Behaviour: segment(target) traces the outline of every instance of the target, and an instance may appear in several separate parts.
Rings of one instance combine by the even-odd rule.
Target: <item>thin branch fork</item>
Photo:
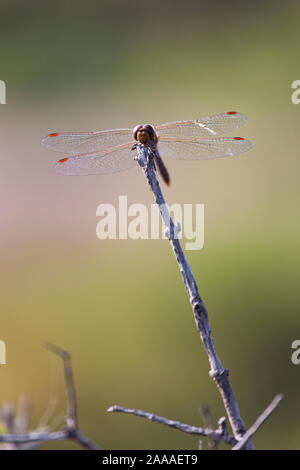
[[[207,428],[193,426],[176,421],[165,418],[155,414],[136,409],[122,407],[114,405],[107,409],[108,412],[120,412],[133,415],[144,418],[150,421],[159,423],[192,435],[207,437],[217,443],[221,440],[230,446],[235,446],[238,442],[232,435],[228,434],[227,430],[226,421],[225,417],[220,418],[218,422],[219,426],[215,431],[210,427],[205,427]]]
[[[214,342],[211,335],[211,331],[208,319],[208,312],[198,291],[198,287],[194,276],[182,249],[177,235],[179,228],[175,226],[165,202],[156,175],[155,167],[151,150],[142,144],[136,143],[137,155],[137,161],[141,167],[146,177],[151,190],[154,194],[155,200],[159,208],[163,221],[167,228],[167,234],[178,264],[194,315],[195,322],[207,354],[210,366],[210,370],[209,374],[216,384],[221,395],[232,429],[235,438],[238,442],[246,432],[246,427],[240,415],[239,408],[229,381],[229,370],[224,368],[216,352]],[[246,449],[254,449],[253,445],[249,439],[245,445]]]
[[[81,432],[78,426],[77,413],[77,406],[75,388],[70,354],[56,346],[48,343],[45,347],[50,351],[60,356],[63,362],[65,381],[66,386],[67,404],[66,428],[56,432],[38,431],[34,431],[26,433],[17,433],[0,435],[0,442],[6,442],[18,444],[33,443],[37,444],[43,441],[53,441],[70,439],[76,442],[83,448],[91,450],[103,450],[95,444],[86,436]]]
[[[244,449],[249,440],[264,423],[275,409],[283,398],[283,394],[278,394],[244,435],[240,441],[237,441],[234,436],[228,433],[226,419],[225,417],[221,417],[218,421],[218,428],[214,430],[212,425],[211,416],[208,416],[207,406],[202,408],[202,412],[205,417],[206,423],[206,428],[193,426],[165,418],[158,415],[141,410],[123,407],[115,405],[108,408],[108,412],[131,414],[146,419],[150,421],[159,423],[181,431],[193,435],[202,436],[208,438],[209,445],[213,448],[216,449],[219,443],[223,442],[231,447],[231,450],[239,450]],[[214,441],[212,446],[209,441]]]

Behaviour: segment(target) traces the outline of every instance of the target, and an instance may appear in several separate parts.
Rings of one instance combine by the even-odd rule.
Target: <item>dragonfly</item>
[[[128,128],[113,129],[90,132],[54,132],[46,136],[42,141],[43,146],[52,151],[65,153],[65,157],[61,158],[53,168],[56,173],[66,175],[83,175],[106,174],[126,170],[136,165],[132,152],[140,144],[146,146],[162,178],[166,184],[170,185],[170,176],[162,158],[166,156],[170,158],[188,160],[211,159],[219,157],[234,156],[247,151],[252,148],[251,142],[241,137],[215,137],[234,130],[244,124],[247,116],[235,111],[230,111],[199,119],[169,122],[156,126],[149,124],[139,124],[132,129]]]

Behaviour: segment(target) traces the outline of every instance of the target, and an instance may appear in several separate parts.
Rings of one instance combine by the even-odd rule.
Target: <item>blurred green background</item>
[[[141,202],[149,206],[153,201],[140,168],[107,176],[61,177],[51,171],[58,156],[40,147],[40,140],[52,130],[81,131],[133,126],[141,122],[160,122],[196,118],[234,109],[247,114],[248,124],[236,133],[252,140],[254,149],[236,158],[207,161],[167,161],[173,185],[163,188],[168,203],[205,203],[205,249],[186,252],[209,312],[213,336],[222,364],[230,369],[231,382],[244,420],[249,427],[278,391],[284,393],[284,400],[253,440],[258,449],[300,449],[300,367],[291,364],[291,343],[300,336],[299,297],[299,106],[291,103],[291,83],[299,77],[299,2],[253,1],[92,1],[0,1],[1,75],[7,86],[7,105],[0,105],[1,133],[1,335],[7,346],[7,365],[2,365],[0,400],[16,402],[23,393],[31,397],[34,405],[31,427],[37,426],[51,396],[59,399],[53,417],[63,420],[65,405],[63,377],[59,360],[41,347],[47,340],[72,352],[81,430],[105,449],[196,449],[197,438],[131,416],[107,414],[106,409],[113,404],[139,408],[194,425],[202,425],[200,404],[209,403],[215,422],[225,413],[215,385],[208,376],[208,363],[171,248],[166,241],[101,241],[96,238],[96,207],[103,202],[117,204],[119,195],[128,195],[128,203]],[[70,442],[43,444],[43,449],[77,448]],[[49,428],[57,428],[54,419]]]

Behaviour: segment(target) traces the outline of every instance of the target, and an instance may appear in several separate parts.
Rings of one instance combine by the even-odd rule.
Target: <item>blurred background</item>
[[[0,401],[16,403],[23,393],[33,400],[32,428],[37,426],[51,397],[58,398],[50,428],[55,429],[66,413],[61,361],[42,348],[46,340],[72,352],[81,430],[106,449],[197,449],[198,438],[131,416],[109,414],[105,410],[113,404],[138,408],[193,425],[202,425],[201,403],[209,403],[215,422],[225,413],[217,388],[208,376],[209,366],[171,248],[166,240],[99,240],[96,236],[96,207],[102,203],[118,204],[119,195],[128,195],[128,204],[139,202],[149,206],[154,201],[140,168],[104,176],[66,177],[53,174],[53,166],[60,156],[41,148],[40,140],[51,131],[84,131],[133,126],[143,121],[157,124],[167,121],[197,118],[233,109],[246,114],[249,122],[235,134],[251,139],[255,148],[238,157],[208,161],[166,161],[172,178],[171,188],[162,187],[168,203],[205,203],[205,244],[203,250],[186,252],[208,310],[213,336],[222,364],[230,369],[231,382],[245,423],[249,427],[278,392],[284,393],[284,401],[253,438],[257,449],[300,449],[300,367],[291,363],[291,342],[300,337],[299,295],[299,106],[291,103],[291,83],[300,78],[298,54],[300,4],[295,1],[156,1],[148,2],[108,0],[18,2],[2,0],[0,8],[1,79],[7,83],[7,103],[0,106],[1,134],[1,280],[1,339],[7,343],[7,365],[0,365],[1,384]],[[42,449],[77,448],[71,442],[44,443]]]

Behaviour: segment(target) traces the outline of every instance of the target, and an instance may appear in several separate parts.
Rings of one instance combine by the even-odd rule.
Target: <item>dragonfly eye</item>
[[[145,131],[147,131],[151,139],[153,139],[155,136],[155,131],[152,125],[148,124],[145,124],[143,127]]]
[[[134,129],[133,130],[133,135],[135,140],[137,140],[137,134],[139,130],[144,126],[140,125],[136,125]]]

